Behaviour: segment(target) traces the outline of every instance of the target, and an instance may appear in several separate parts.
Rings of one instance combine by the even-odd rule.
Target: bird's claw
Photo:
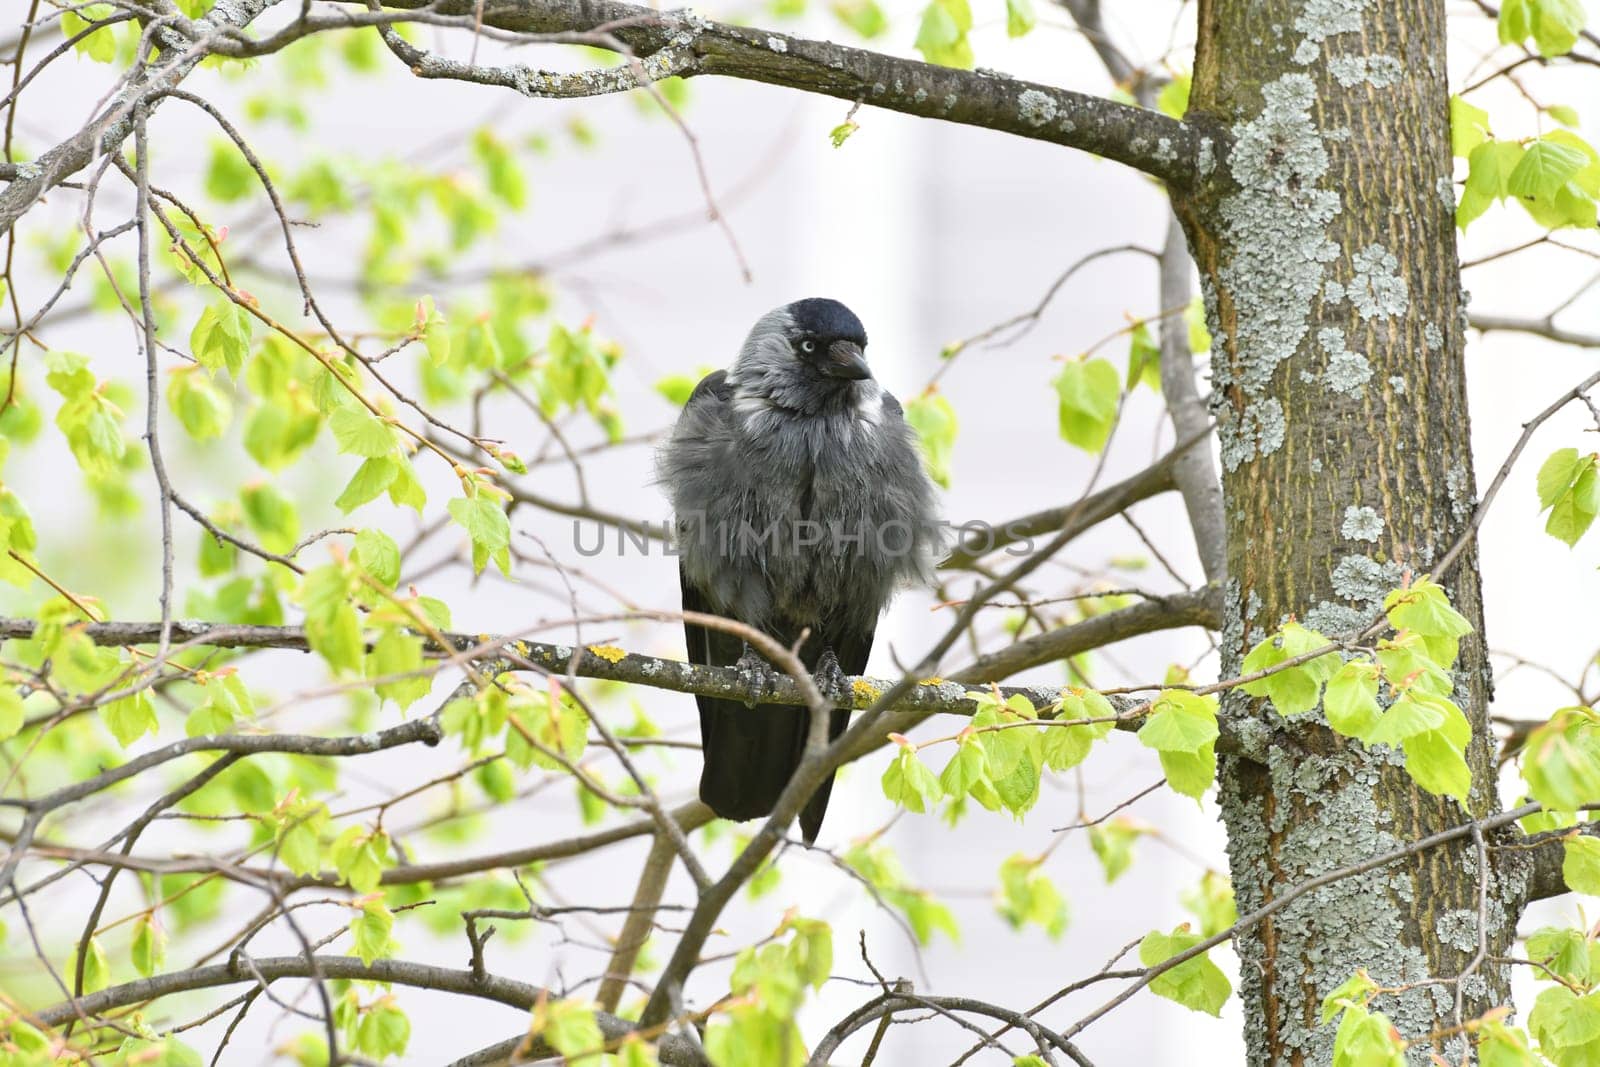
[[[773,668],[757,653],[746,644],[743,652],[734,665],[741,685],[747,695],[744,701],[747,707],[753,707],[776,690],[776,674]]]
[[[825,649],[814,674],[814,681],[825,700],[835,707],[850,705],[852,696],[847,675],[843,670],[832,649]]]

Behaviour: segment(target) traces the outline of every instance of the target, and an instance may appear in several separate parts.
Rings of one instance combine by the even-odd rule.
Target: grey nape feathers
[[[933,491],[900,404],[873,379],[864,355],[867,338],[858,317],[835,300],[806,298],[766,314],[755,324],[730,370],[710,373],[694,390],[658,458],[658,474],[675,510],[684,609],[734,618],[791,647],[808,632],[798,655],[830,694],[844,676],[864,673],[880,614],[899,585],[927,580],[937,540]],[[704,764],[699,795],[720,817],[741,820],[769,815],[804,754],[809,712],[799,707],[743,703],[701,696],[699,703]],[[770,670],[738,637],[686,623],[689,660],[703,665],[736,665],[757,679]],[[832,785],[830,777],[812,796],[799,817],[806,841],[816,839]],[[829,725],[830,740],[844,732],[849,712],[835,710]]]

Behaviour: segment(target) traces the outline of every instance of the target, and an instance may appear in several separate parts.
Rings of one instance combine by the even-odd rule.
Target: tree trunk
[[[1190,119],[1213,125],[1218,163],[1177,203],[1200,269],[1214,341],[1213,398],[1222,455],[1227,541],[1223,677],[1238,674],[1244,652],[1292,616],[1327,635],[1342,635],[1376,618],[1385,591],[1433,568],[1466,526],[1475,500],[1463,362],[1463,310],[1454,231],[1443,0],[1202,0]],[[1406,987],[1374,1001],[1409,1040],[1436,1035],[1506,1000],[1507,976],[1487,961],[1473,971],[1479,936],[1479,849],[1471,841],[1314,891],[1237,940],[1250,1064],[1328,1064],[1336,1024],[1319,1025],[1321,999],[1361,968],[1383,987]],[[1458,803],[1417,789],[1395,752],[1367,750],[1319,725],[1320,713],[1284,720],[1266,703],[1232,690],[1223,710],[1266,736],[1267,762],[1225,757],[1218,780],[1240,913],[1269,902],[1286,887],[1465,820]],[[1475,556],[1467,552],[1444,580],[1457,607],[1478,629],[1460,647],[1456,699],[1474,725],[1472,810],[1479,817],[1497,808],[1486,712],[1490,685]],[[1490,883],[1486,945],[1496,955],[1513,937],[1517,893]],[[1446,1037],[1414,1047],[1411,1062],[1426,1063],[1432,1047],[1463,1063],[1461,1040]]]

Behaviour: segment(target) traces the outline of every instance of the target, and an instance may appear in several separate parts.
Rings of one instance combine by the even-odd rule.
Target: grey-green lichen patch
[[[1431,351],[1437,351],[1442,348],[1444,341],[1442,332],[1436,324],[1429,322],[1424,325],[1423,333],[1426,346]]]
[[[1237,126],[1228,165],[1239,189],[1220,204],[1221,223],[1232,258],[1218,273],[1233,302],[1239,328],[1228,353],[1218,344],[1213,376],[1218,407],[1221,456],[1228,471],[1280,447],[1284,437],[1282,405],[1265,394],[1277,366],[1294,354],[1307,332],[1313,302],[1321,290],[1326,265],[1338,256],[1338,249],[1326,231],[1341,207],[1338,193],[1317,187],[1328,170],[1328,155],[1311,117],[1316,84],[1305,74],[1287,74],[1262,88],[1264,106],[1258,116]],[[1223,394],[1236,388],[1245,401],[1242,410],[1227,402]]]
[[[1379,244],[1374,244],[1355,253],[1352,260],[1356,275],[1347,288],[1348,296],[1364,320],[1383,319],[1404,314],[1409,306],[1409,293],[1406,281],[1398,275],[1398,260],[1394,254]]]
[[[1025,122],[1034,127],[1042,126],[1054,119],[1058,110],[1056,100],[1048,94],[1036,89],[1026,89],[1017,97],[1018,116]]]
[[[1476,911],[1468,909],[1460,909],[1443,912],[1435,922],[1435,932],[1440,942],[1464,952],[1472,952],[1476,950],[1479,938],[1479,917]]]
[[[1381,563],[1368,557],[1351,554],[1344,557],[1336,564],[1330,576],[1333,590],[1342,599],[1363,604],[1379,604],[1386,594],[1400,585],[1403,575],[1402,567],[1392,561]]]
[[[1471,514],[1475,506],[1471,484],[1471,476],[1464,464],[1458,461],[1446,470],[1446,487],[1451,506],[1452,516],[1458,521],[1465,521]]]
[[[1325,283],[1323,291],[1323,301],[1328,304],[1337,304],[1345,298],[1346,293],[1343,284],[1336,280],[1330,279]]]
[[[1222,655],[1225,659],[1231,655],[1236,659],[1240,656],[1244,641],[1245,623],[1241,608],[1241,587],[1237,579],[1229,578],[1225,583],[1222,601],[1222,624],[1220,634],[1220,647]]]
[[[1215,152],[1213,142],[1210,137],[1203,137],[1200,142],[1196,158],[1196,168],[1199,176],[1203,179],[1209,177],[1215,167]]]
[[[769,49],[776,53],[786,53],[788,49],[788,45],[786,41],[781,38],[769,35],[766,39],[766,43]]]
[[[1347,539],[1371,542],[1377,542],[1384,528],[1384,521],[1374,508],[1367,506],[1349,506],[1345,510],[1340,533]]]
[[[1176,159],[1177,155],[1170,138],[1163,137],[1158,140],[1156,148],[1152,154],[1154,159],[1161,162],[1169,162]]]
[[[1225,419],[1219,430],[1219,455],[1227,471],[1233,472],[1241,465],[1259,456],[1269,455],[1281,446],[1286,435],[1286,423],[1281,403],[1278,399],[1270,397],[1259,400],[1245,410],[1242,416]]]
[[[1371,620],[1369,613],[1348,606],[1328,601],[1322,601],[1305,612],[1304,625],[1310,629],[1329,637],[1348,635],[1364,629]]]
[[[1241,995],[1247,1014],[1260,1011],[1265,991],[1275,1000],[1279,1060],[1267,1055],[1261,1028],[1250,1028],[1248,1062],[1257,1065],[1279,1062],[1330,1063],[1337,1023],[1318,1024],[1320,1000],[1361,968],[1383,987],[1416,987],[1381,997],[1377,1004],[1408,1037],[1426,1034],[1453,1008],[1451,991],[1436,985],[1414,985],[1432,977],[1426,957],[1407,932],[1416,890],[1400,866],[1389,866],[1333,881],[1284,906],[1271,920],[1274,950],[1269,960],[1259,930],[1248,931],[1234,941],[1241,960]],[[1351,748],[1325,755],[1279,743],[1268,750],[1265,762],[1267,782],[1241,789],[1237,760],[1224,760],[1219,800],[1228,830],[1228,853],[1241,915],[1262,906],[1281,889],[1396,848],[1401,843],[1376,792],[1388,755]],[[1273,796],[1271,819],[1264,817],[1263,790]]]
[[[1319,43],[1336,34],[1360,31],[1362,14],[1369,0],[1307,0],[1302,10],[1295,18],[1294,27],[1310,41]]]
[[[1402,63],[1394,57],[1385,55],[1368,56],[1343,56],[1331,58],[1328,64],[1329,69],[1339,83],[1348,88],[1365,82],[1376,88],[1385,88],[1397,82],[1403,73]]]
[[[1347,350],[1344,331],[1333,327],[1325,327],[1318,331],[1318,346],[1329,356],[1324,376],[1329,388],[1337,393],[1348,395],[1360,395],[1373,374],[1371,365],[1364,355]]]
[[[1301,41],[1292,55],[1293,60],[1297,65],[1305,66],[1315,62],[1320,55],[1320,47],[1314,41],[1307,39]]]

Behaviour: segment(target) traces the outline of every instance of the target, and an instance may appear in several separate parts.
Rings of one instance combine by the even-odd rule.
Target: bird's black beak
[[[830,343],[828,350],[828,358],[823,369],[830,376],[850,380],[864,380],[873,377],[870,368],[866,361],[861,346],[849,341],[840,340]]]

